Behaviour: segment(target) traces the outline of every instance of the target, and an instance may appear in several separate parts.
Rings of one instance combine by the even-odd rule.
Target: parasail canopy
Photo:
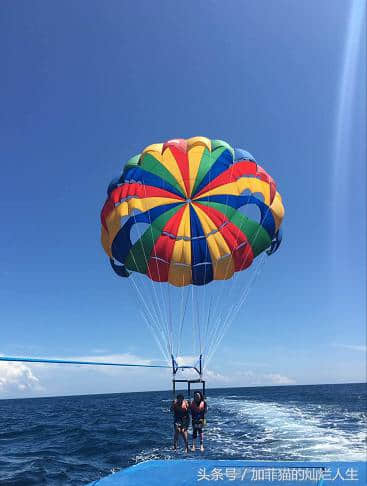
[[[200,137],[195,137],[188,139],[175,139],[151,145],[127,161],[120,176],[113,180],[108,187],[108,197],[101,212],[102,234],[102,244],[116,273],[127,278],[131,272],[137,272],[156,282],[166,282],[178,287],[190,285],[201,286],[215,280],[228,280],[237,272],[247,269],[258,255],[266,251],[269,255],[278,249],[281,239],[281,225],[284,214],[282,199],[271,176],[244,149],[233,149],[227,142]],[[257,206],[260,217],[256,221],[247,216],[242,209],[250,205]],[[133,236],[134,230],[139,231],[135,242]]]

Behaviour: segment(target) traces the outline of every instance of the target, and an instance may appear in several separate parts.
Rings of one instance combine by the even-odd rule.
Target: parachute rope
[[[200,314],[200,308],[197,295],[196,293],[196,298],[197,316],[198,331],[199,337],[199,356],[202,355],[202,339],[200,321],[201,323]]]
[[[221,298],[216,299],[212,310],[212,297],[208,306],[207,313],[208,317],[202,327],[200,325],[198,295],[192,284],[191,289],[191,298],[193,341],[193,349],[197,355],[203,354],[204,368],[209,364],[227,332],[245,303],[251,289],[262,270],[263,264],[266,260],[265,252],[254,265],[253,274],[236,302],[232,303],[228,310],[220,312]],[[163,292],[163,284],[159,283],[162,300],[165,304],[165,310],[160,309],[158,296],[153,281],[149,279],[154,290],[154,296],[152,296],[152,307],[155,311],[156,318],[149,312],[150,321],[145,313],[143,314],[145,322],[150,329],[165,360],[169,362],[174,350],[173,345],[175,338],[172,322],[171,302],[169,284],[165,300]],[[180,325],[177,334],[177,345],[175,357],[179,355],[189,295],[188,293],[184,310],[181,309]],[[150,310],[147,304],[131,274],[130,278],[133,282],[138,295],[146,311]],[[235,272],[228,291],[228,295],[232,294],[233,289],[238,282],[241,272]],[[260,226],[250,241],[251,247],[255,243],[260,231]],[[230,260],[226,266],[225,281],[228,277]],[[211,315],[217,316],[213,324],[209,327]],[[165,353],[161,340],[167,342],[167,350]],[[186,287],[182,286],[181,303],[182,303]],[[146,264],[147,258],[144,246],[141,244]],[[208,290],[204,284],[204,296]],[[133,263],[137,265],[132,251]],[[237,239],[241,229],[237,228]],[[265,219],[269,209],[267,209],[263,219]],[[206,339],[203,347],[202,338]],[[203,302],[207,302],[204,297]]]
[[[194,286],[191,286],[191,298],[192,320],[193,338],[193,349],[195,353],[196,351],[196,339],[195,320],[195,316],[196,314],[194,310],[195,309],[194,304]]]
[[[220,328],[209,354],[208,350],[208,356],[206,361],[206,365],[210,362],[215,353],[224,337],[227,331],[232,324],[242,307],[246,301],[250,291],[261,272],[266,261],[266,255],[262,255],[259,260],[250,280],[248,284],[245,288],[240,298],[239,303],[233,306],[228,314],[228,317],[221,328]]]
[[[181,351],[182,341],[182,337],[183,327],[186,315],[188,303],[190,295],[189,292],[186,292],[186,300],[185,305],[180,324],[179,333],[178,332],[177,352],[176,356],[180,356],[179,355]],[[182,298],[184,298],[185,293],[184,291],[185,287],[183,285],[182,290]]]
[[[208,318],[205,322],[205,326],[201,332],[199,313],[198,295],[194,290],[194,286],[191,286],[191,300],[192,316],[193,338],[193,349],[205,357],[204,368],[209,364],[228,330],[246,301],[250,291],[262,269],[263,264],[266,260],[266,254],[262,254],[257,262],[248,284],[241,293],[239,300],[231,304],[226,314],[219,311],[221,300],[217,299],[214,305],[214,310],[212,313],[212,297],[208,306]],[[164,358],[169,362],[169,357],[173,352],[174,335],[172,326],[170,293],[168,285],[167,297],[168,309],[166,304],[166,319],[164,316],[164,312],[160,309],[162,320],[166,323],[166,327],[157,325],[152,327],[145,315],[144,320],[152,332]],[[179,347],[182,340],[182,336],[187,306],[188,296],[187,296],[185,308],[179,321],[180,325],[177,337],[177,357],[180,351]],[[163,351],[163,347],[157,337],[156,333],[165,335],[168,343],[168,355]],[[234,287],[238,282],[239,278],[241,272],[235,272],[230,285],[229,295],[231,295]],[[255,243],[260,231],[260,226],[250,241],[251,246]],[[211,328],[209,327],[211,314],[218,315]],[[226,264],[225,281],[228,275],[230,261]],[[155,291],[156,300],[156,304],[159,308],[159,298]],[[205,346],[202,346],[201,336],[205,337]],[[143,244],[142,246],[144,257],[147,263],[147,259]],[[140,292],[138,292],[141,298],[142,302],[146,305],[145,301]],[[239,228],[237,228],[237,239],[240,231]],[[182,287],[182,295],[183,297],[185,287]],[[207,290],[205,284],[204,289],[204,296]],[[265,218],[269,210],[268,208],[263,218]],[[163,291],[162,286],[164,285],[160,284],[162,294]],[[162,301],[166,303],[166,299],[162,298]],[[154,286],[152,279],[150,284]],[[136,283],[134,287],[138,290]],[[203,302],[207,302],[204,297]],[[161,321],[158,317],[158,323]]]
[[[161,329],[159,325],[159,320],[157,321],[152,314],[148,305],[135,281],[135,279],[132,274],[129,280],[133,286],[138,297],[143,307],[141,311],[148,326],[150,328],[155,339],[158,344],[164,358],[169,362],[169,356],[165,350],[164,352],[164,345],[160,344],[159,339],[158,341],[158,336],[162,335]],[[153,305],[151,309],[155,310]],[[144,312],[143,308],[145,310],[145,314]]]

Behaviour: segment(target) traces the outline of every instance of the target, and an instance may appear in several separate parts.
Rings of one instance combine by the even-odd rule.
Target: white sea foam
[[[303,407],[296,405],[262,402],[251,400],[234,400],[226,397],[209,399],[209,404],[212,411],[207,435],[211,443],[221,447],[222,451],[229,455],[258,458],[313,460],[365,460],[366,450],[365,418],[363,413],[352,413],[356,423],[351,428],[348,418],[339,411],[327,406],[307,405]]]

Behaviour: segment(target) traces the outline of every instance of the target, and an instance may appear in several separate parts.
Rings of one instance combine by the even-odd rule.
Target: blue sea
[[[200,452],[185,454],[181,448],[177,453],[172,450],[172,419],[170,415],[171,392],[151,392],[9,400],[0,400],[0,485],[23,486],[38,485],[82,485],[125,467],[150,459],[197,458],[201,457],[221,459],[354,461],[366,459],[366,418],[367,384],[347,384],[342,385],[286,386],[243,388],[209,389],[207,393],[208,408],[207,425],[205,433],[206,449],[204,453]]]

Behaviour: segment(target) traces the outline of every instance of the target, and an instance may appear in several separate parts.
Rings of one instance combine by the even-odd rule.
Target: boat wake
[[[284,460],[323,460],[332,461],[344,460],[352,461],[365,459],[366,449],[366,436],[365,432],[366,416],[363,412],[347,412],[334,406],[288,404],[229,398],[223,398],[209,400],[211,415],[207,436],[211,448],[217,449],[227,456],[234,457],[243,457],[261,460],[269,459]]]

